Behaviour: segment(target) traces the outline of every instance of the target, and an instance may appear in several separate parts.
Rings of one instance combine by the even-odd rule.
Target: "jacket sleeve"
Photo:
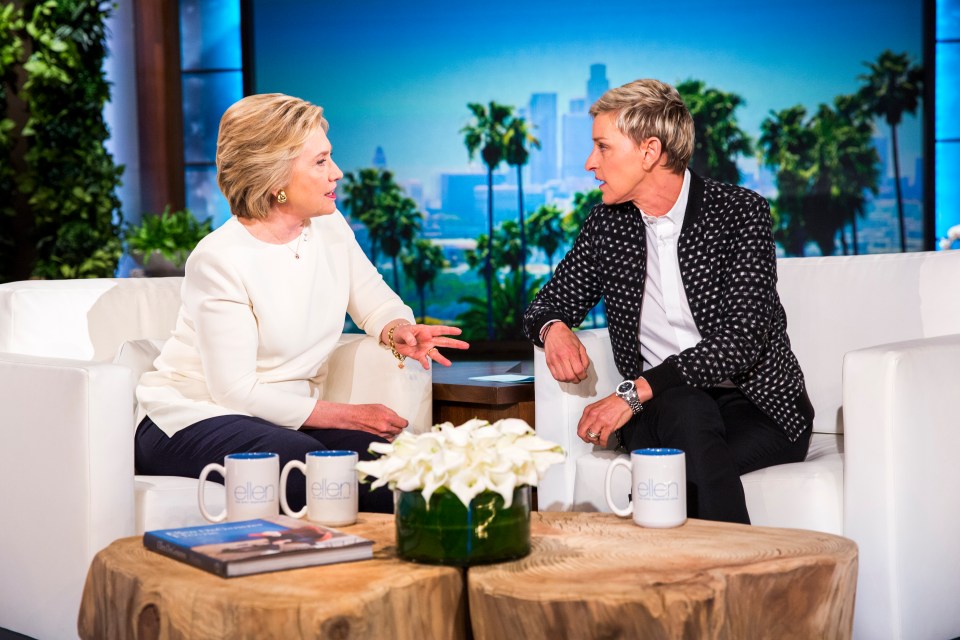
[[[556,318],[572,328],[579,326],[587,314],[599,301],[603,294],[603,282],[599,266],[596,229],[599,223],[598,204],[587,218],[570,251],[560,262],[551,278],[538,293],[525,312],[523,320],[524,334],[537,346],[544,346],[538,334],[545,323]]]

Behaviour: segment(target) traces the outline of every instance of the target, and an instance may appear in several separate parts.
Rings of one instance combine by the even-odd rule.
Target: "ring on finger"
[[[599,435],[599,434],[588,430],[586,435],[587,435],[589,439],[598,439]]]

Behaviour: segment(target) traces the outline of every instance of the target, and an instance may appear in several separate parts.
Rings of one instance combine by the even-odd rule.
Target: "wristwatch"
[[[638,397],[636,390],[635,381],[627,379],[621,382],[616,389],[616,395],[626,401],[630,407],[634,415],[641,413],[644,408]]]

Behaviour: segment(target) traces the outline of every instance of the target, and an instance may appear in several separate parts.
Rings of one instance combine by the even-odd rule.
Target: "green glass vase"
[[[499,494],[489,491],[477,495],[467,508],[450,490],[441,488],[431,496],[429,507],[419,491],[410,492],[398,491],[395,512],[397,551],[400,558],[416,562],[445,565],[466,566],[499,562],[521,558],[530,552],[530,487],[526,485],[514,489],[512,505],[508,508]]]

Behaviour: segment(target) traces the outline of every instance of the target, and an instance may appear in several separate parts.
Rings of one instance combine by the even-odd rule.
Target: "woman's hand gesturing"
[[[449,367],[452,362],[438,349],[442,348],[469,349],[469,344],[464,341],[448,337],[462,334],[460,328],[440,325],[408,324],[401,324],[396,326],[393,333],[393,341],[396,349],[400,354],[417,360],[425,369],[429,369],[431,360]],[[387,340],[382,340],[385,344],[389,344]],[[383,331],[386,333],[391,325]]]

